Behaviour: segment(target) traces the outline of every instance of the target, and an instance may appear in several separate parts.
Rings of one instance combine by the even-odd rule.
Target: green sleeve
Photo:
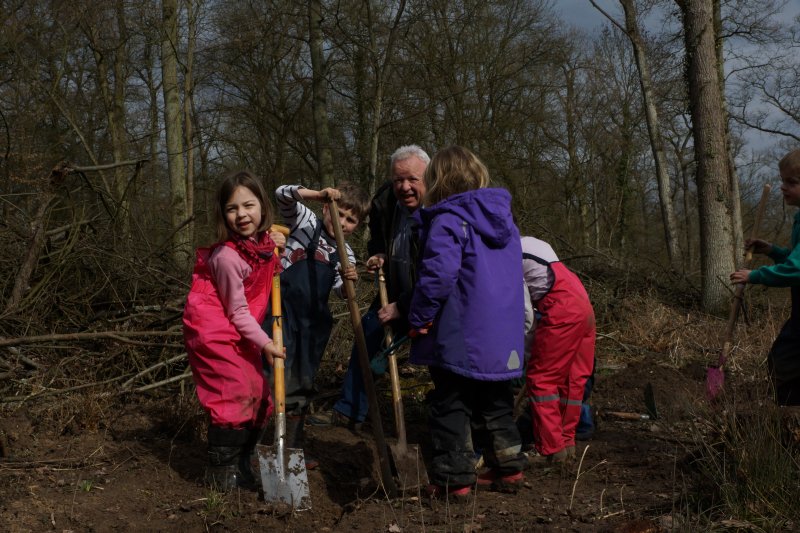
[[[749,281],[752,283],[762,284],[775,287],[781,287],[800,286],[800,244],[785,255],[783,261],[771,266],[763,266],[752,271],[749,275]],[[784,249],[773,247],[773,252],[769,253],[772,258],[774,253],[777,261],[779,256],[776,252]]]
[[[785,261],[790,254],[790,249],[774,245],[773,244],[770,251],[767,255],[776,263],[781,263]]]

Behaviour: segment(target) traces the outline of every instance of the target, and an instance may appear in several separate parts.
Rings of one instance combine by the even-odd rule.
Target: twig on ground
[[[192,376],[191,371],[187,371],[182,374],[154,383],[134,389],[133,388],[133,392],[143,392],[157,388],[162,386],[189,378]],[[128,391],[120,391],[121,394]]]
[[[139,372],[133,376],[124,383],[119,387],[123,390],[128,389],[136,379],[145,375],[161,367],[183,360],[187,358],[187,353],[183,353],[179,355],[151,366]]]
[[[25,345],[43,342],[51,342],[67,340],[87,340],[108,339],[117,340],[123,342],[129,342],[128,338],[154,336],[177,336],[183,333],[179,331],[101,331],[97,332],[88,332],[57,334],[41,335],[8,339],[9,338],[0,338],[0,347]],[[31,363],[38,368],[36,363],[25,361],[27,363]]]
[[[30,400],[45,397],[65,394],[71,392],[84,389],[116,382],[126,377],[124,376],[119,376],[111,379],[98,382],[84,384],[64,389],[48,389],[32,394],[25,396],[16,396],[0,398],[0,403],[24,402]]]

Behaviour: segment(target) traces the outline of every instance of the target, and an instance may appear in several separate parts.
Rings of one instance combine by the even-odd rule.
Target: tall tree
[[[624,13],[624,24],[620,23],[598,5],[594,0],[590,0],[593,6],[598,10],[610,21],[623,31],[630,41],[636,62],[644,106],[649,138],[654,161],[665,240],[669,263],[673,270],[678,270],[680,254],[678,243],[678,235],[677,222],[672,201],[672,190],[670,177],[667,171],[667,165],[664,146],[654,92],[649,60],[647,56],[645,42],[639,27],[636,0],[620,0]]]
[[[107,117],[109,139],[114,162],[122,162],[127,158],[128,144],[126,129],[127,105],[126,93],[129,65],[128,48],[130,43],[124,6],[122,0],[115,0],[113,8],[99,8],[93,12],[94,17],[85,19],[85,33],[97,67],[97,85],[102,97]],[[124,239],[130,231],[130,200],[128,196],[129,186],[126,169],[120,165],[114,169],[114,180],[113,185],[115,209],[116,232]]]
[[[726,285],[727,275],[735,269],[731,206],[731,196],[725,128],[725,116],[717,60],[714,18],[714,0],[675,0],[682,14],[687,63],[687,77],[697,170],[696,176],[700,219],[700,238],[703,307],[710,312],[723,313],[727,308],[729,297]]]
[[[170,209],[172,224],[174,231],[172,239],[173,249],[173,258],[177,264],[185,267],[189,264],[192,242],[189,226],[187,202],[187,190],[185,178],[184,155],[181,122],[181,106],[177,75],[178,63],[177,55],[178,41],[178,0],[162,0],[162,37],[161,44],[162,84],[164,104],[164,116],[170,195]]]
[[[192,217],[194,213],[195,153],[193,109],[194,97],[194,60],[197,37],[197,20],[199,8],[195,0],[185,0],[186,4],[187,34],[187,42],[186,59],[184,63],[184,92],[183,107],[184,129],[184,140],[186,147],[186,195],[187,217]],[[190,232],[192,226],[189,226]]]
[[[328,120],[327,95],[327,73],[326,62],[323,45],[324,41],[322,26],[323,21],[322,4],[321,0],[309,0],[309,41],[312,69],[312,88],[313,96],[312,100],[315,140],[319,176],[321,188],[334,186],[333,169],[333,158],[330,146],[331,142]]]

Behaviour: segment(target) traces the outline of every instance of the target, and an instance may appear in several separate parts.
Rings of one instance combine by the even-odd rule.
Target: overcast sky
[[[597,32],[608,23],[607,19],[593,7],[589,0],[555,0],[553,3],[555,10],[561,14],[562,20],[578,29],[591,33]],[[754,131],[745,131],[745,138],[750,149],[757,150],[766,148],[774,144],[781,137]],[[622,21],[622,10],[618,0],[596,0],[600,6],[617,20]],[[783,10],[782,22],[787,22],[796,19],[800,13],[800,0],[789,0]],[[645,23],[645,28],[653,32],[663,31],[663,12],[652,13]]]

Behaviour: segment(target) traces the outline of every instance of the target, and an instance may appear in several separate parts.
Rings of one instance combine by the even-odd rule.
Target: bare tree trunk
[[[323,48],[322,19],[322,8],[320,0],[309,0],[309,19],[310,37],[309,41],[312,69],[313,116],[320,188],[334,187],[333,172],[333,160],[330,145],[330,137],[327,110],[327,97],[326,64]]]
[[[399,26],[406,4],[405,0],[400,0],[388,38],[384,53],[383,62],[379,65],[375,64],[375,92],[373,102],[373,110],[370,143],[369,170],[369,185],[371,194],[377,188],[376,184],[378,152],[380,128],[382,121],[382,114],[385,86],[386,80],[391,77],[390,66],[390,60],[393,56]],[[375,40],[373,28],[369,27],[371,52],[377,63],[378,47]]]
[[[155,44],[148,40],[144,47],[144,59],[146,67],[147,77],[147,88],[149,99],[148,105],[149,125],[148,141],[149,147],[148,151],[153,170],[161,167],[156,164],[158,160],[159,138],[160,135],[159,128],[158,89],[155,74],[156,63],[154,54]],[[159,181],[156,176],[151,176],[152,191],[150,191],[152,200],[159,196]]]
[[[114,87],[112,105],[112,116],[114,116],[113,148],[114,162],[120,162],[127,159],[126,147],[127,139],[125,124],[126,120],[126,113],[127,59],[128,35],[123,0],[117,0],[115,4],[115,11],[118,29],[119,40],[114,55],[113,71],[114,75]],[[118,166],[115,170],[115,180],[118,197],[118,204],[116,216],[121,235],[124,239],[130,232],[130,202],[128,192],[130,184],[124,168]]]
[[[107,129],[110,139],[112,153],[115,161],[122,161],[126,159],[126,143],[127,137],[125,129],[126,111],[125,101],[127,80],[126,69],[128,41],[124,7],[121,1],[117,0],[114,4],[114,18],[117,31],[113,41],[102,34],[101,24],[109,24],[111,20],[103,16],[93,22],[87,29],[87,37],[96,62],[98,85],[106,113],[108,125]],[[115,231],[113,235],[124,240],[130,231],[130,208],[127,195],[128,183],[124,167],[116,167],[114,171],[113,187]],[[109,66],[109,55],[112,62]],[[109,81],[113,79],[113,86]]]
[[[566,182],[574,185],[573,193],[575,198],[579,226],[578,230],[581,237],[581,244],[585,247],[590,244],[588,199],[586,195],[587,188],[584,176],[580,176],[580,165],[578,153],[578,118],[576,112],[576,98],[575,81],[576,69],[566,65],[561,65],[565,83],[565,94],[564,109],[566,124],[567,177]]]
[[[169,180],[170,184],[170,210],[173,228],[179,228],[173,235],[173,257],[178,265],[188,267],[191,249],[191,242],[188,228],[189,224],[185,224],[188,217],[186,184],[184,169],[181,123],[181,105],[178,87],[177,70],[178,9],[177,0],[163,0],[163,19],[161,48],[162,68],[162,83],[164,103],[164,116]]]
[[[622,31],[626,34],[631,43],[635,58],[641,87],[650,143],[654,159],[661,212],[665,236],[665,240],[670,267],[674,270],[679,270],[680,249],[678,243],[678,235],[677,222],[672,201],[671,181],[668,174],[664,147],[654,95],[652,79],[644,43],[638,24],[638,17],[635,0],[620,0],[625,16],[624,26],[618,22],[600,7],[594,0],[590,0],[593,6]]]
[[[186,211],[187,217],[192,217],[194,213],[194,195],[195,185],[194,154],[193,103],[194,85],[193,76],[194,54],[196,46],[197,14],[194,9],[194,0],[185,0],[186,4],[188,29],[187,42],[187,55],[185,63],[183,113],[184,117],[184,132],[186,151]],[[187,226],[189,242],[193,242],[193,225]]]
[[[734,240],[730,206],[731,196],[725,131],[723,103],[718,76],[713,0],[675,0],[682,10],[687,61],[687,76],[689,87],[690,109],[693,125],[700,221],[700,238],[703,307],[709,312],[724,313],[728,306],[727,275],[735,269],[734,254]]]
[[[644,42],[639,29],[636,8],[634,0],[621,0],[625,15],[625,31],[631,42],[638,70],[646,116],[649,137],[654,160],[665,239],[670,267],[674,270],[679,270],[680,250],[678,244],[678,236],[677,223],[673,204],[670,178],[667,172],[667,164],[654,95],[653,86],[648,60],[645,51]]]
[[[730,122],[725,91],[724,56],[722,32],[721,5],[720,0],[714,0],[714,17],[715,45],[720,92],[722,99],[722,107],[724,115],[725,135],[728,171],[731,189],[732,223],[734,239],[734,250],[737,255],[744,252],[744,240],[742,224],[742,216],[741,199],[738,175],[733,157],[732,141],[730,130]]]

